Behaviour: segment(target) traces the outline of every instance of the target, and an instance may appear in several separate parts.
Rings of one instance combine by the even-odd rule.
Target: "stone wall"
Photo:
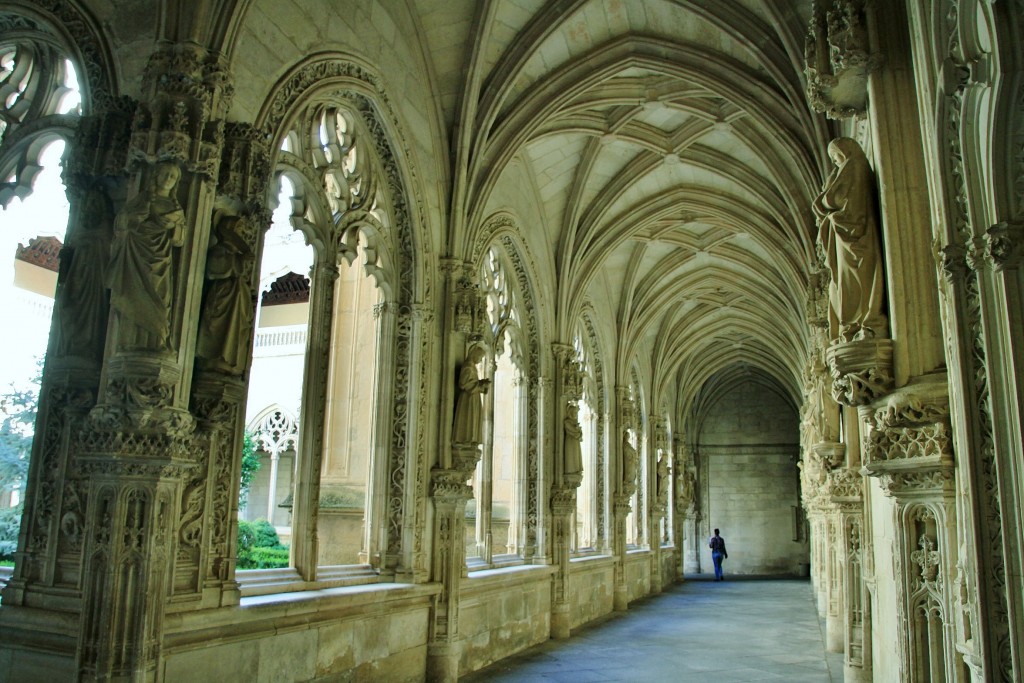
[[[809,548],[804,531],[798,527],[796,512],[799,506],[798,419],[795,409],[778,395],[755,383],[745,383],[725,394],[709,413],[699,442],[700,473],[706,536],[718,527],[727,542],[729,557],[724,566],[726,573],[751,574],[799,574],[801,564],[808,562]],[[711,571],[712,566],[706,537],[698,542],[704,571]]]
[[[573,559],[570,565],[569,594],[571,628],[575,628],[610,613],[613,609],[614,570],[615,560],[611,555]]]
[[[551,577],[555,568],[550,566],[521,566],[510,568],[477,572],[460,582],[459,634],[463,639],[459,673],[472,672],[549,638],[551,622]]]
[[[625,568],[625,578],[627,589],[628,601],[632,602],[649,594],[651,583],[651,567],[649,550],[635,550],[627,553]]]
[[[293,681],[360,680],[419,681],[425,668],[430,598],[439,588],[392,584],[333,589],[243,599],[241,607],[208,613],[198,612],[167,616],[162,679],[167,681],[188,680],[201,671],[203,679],[225,683],[288,683]]]

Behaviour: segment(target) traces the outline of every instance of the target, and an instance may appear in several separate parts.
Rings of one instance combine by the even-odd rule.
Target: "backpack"
[[[709,542],[709,546],[713,551],[717,551],[721,552],[723,550],[724,544],[722,537],[712,537]]]

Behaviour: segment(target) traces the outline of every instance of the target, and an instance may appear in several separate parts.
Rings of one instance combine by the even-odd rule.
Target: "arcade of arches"
[[[1018,681],[1024,679],[1024,369],[1024,3],[1020,0],[734,0],[0,0],[0,205],[30,199],[52,143],[60,143],[69,220],[4,255],[23,287],[47,293],[52,315],[28,477],[0,503],[24,507],[13,568],[0,569],[0,680],[234,681],[453,680],[548,638],[559,638],[711,565],[706,538],[720,526],[731,550],[727,573],[809,576],[831,650],[844,653],[846,681]],[[279,566],[249,570],[239,565],[239,521],[259,518],[277,530]],[[252,439],[260,466],[240,501],[243,442]]]

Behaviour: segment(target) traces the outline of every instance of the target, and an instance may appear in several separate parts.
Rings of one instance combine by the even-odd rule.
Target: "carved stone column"
[[[478,446],[456,446],[452,447],[452,468],[435,468],[432,473],[431,493],[434,510],[433,525],[433,580],[441,584],[442,588],[433,605],[427,655],[427,679],[433,681],[454,681],[458,679],[461,648],[458,626],[459,606],[459,588],[465,565],[465,510],[467,501],[473,497],[472,488],[466,483],[473,475],[480,453]]]
[[[259,272],[256,258],[262,233],[270,224],[269,209],[264,205],[270,181],[269,151],[265,134],[245,124],[226,125],[224,151],[217,190],[219,210],[215,216],[204,285],[205,303],[200,312],[191,407],[198,420],[196,444],[202,448],[201,466],[192,471],[183,484],[178,527],[178,551],[174,559],[173,593],[184,605],[198,600],[205,608],[237,603],[240,597],[234,577],[237,549],[233,521],[237,516],[239,480],[246,388],[242,376],[250,356],[255,321],[254,294],[258,286]]]
[[[627,542],[626,523],[631,510],[631,499],[637,488],[638,456],[636,451],[629,442],[629,429],[634,420],[633,413],[634,407],[629,395],[629,388],[625,386],[616,386],[616,401],[618,412],[618,422],[620,437],[617,441],[617,466],[614,471],[615,490],[612,495],[612,549],[616,559],[614,580],[613,603],[615,611],[626,611],[629,601],[625,570],[627,555]]]
[[[668,498],[671,479],[671,469],[668,464],[671,456],[668,450],[667,424],[664,418],[658,415],[652,415],[650,421],[653,431],[654,454],[653,458],[655,466],[651,470],[656,474],[648,479],[651,492],[649,497],[651,501],[648,534],[651,556],[651,593],[656,594],[662,591],[664,580],[662,573],[662,555],[661,548],[663,540],[660,526],[668,513]]]
[[[556,439],[554,462],[554,484],[551,491],[552,541],[553,559],[558,569],[553,581],[551,631],[552,638],[560,639],[569,638],[571,618],[568,597],[569,572],[573,533],[573,515],[576,511],[577,490],[582,481],[582,469],[570,461],[581,460],[579,440],[581,429],[574,409],[582,395],[582,369],[573,356],[573,347],[565,344],[553,344],[553,351],[558,369],[556,393],[562,398],[556,405],[557,411],[562,414],[556,415],[555,424],[563,426],[558,432],[562,438]]]
[[[866,648],[865,607],[867,597],[861,571],[861,551],[864,521],[863,508],[863,478],[858,468],[838,467],[829,472],[825,490],[832,508],[830,541],[835,539],[835,565],[833,569],[837,575],[836,586],[838,590],[838,620],[833,621],[831,612],[826,624],[827,632],[826,639],[829,644],[839,641],[844,657],[846,671],[845,680],[849,682],[871,680],[870,670],[865,670],[865,663],[871,661],[865,657]]]
[[[674,451],[675,461],[674,465],[675,525],[675,542],[680,554],[680,581],[686,574],[699,572],[696,521],[696,483],[695,470],[691,465],[688,448],[683,440],[682,436],[677,434],[674,439]]]
[[[614,577],[613,600],[613,607],[615,611],[627,611],[629,600],[625,571],[626,545],[626,522],[631,509],[630,499],[633,493],[622,493],[613,495],[612,513],[613,517],[613,549],[617,560]]]
[[[224,118],[232,91],[219,58],[192,44],[165,45],[150,58],[142,85],[143,101],[136,105],[121,101],[109,115],[85,121],[68,169],[74,194],[84,193],[74,221],[98,221],[70,255],[56,308],[60,311],[52,377],[44,377],[36,451],[27,494],[31,521],[23,531],[18,572],[4,596],[5,612],[17,621],[17,606],[37,607],[39,618],[13,629],[4,623],[5,647],[50,641],[51,664],[67,657],[77,676],[107,680],[144,680],[155,675],[161,656],[161,625],[171,589],[173,559],[183,552],[182,539],[204,545],[211,540],[195,527],[197,506],[190,505],[182,518],[182,487],[207,465],[207,435],[195,431],[196,422],[188,410],[209,230],[224,139]],[[91,284],[80,266],[111,225],[111,197],[118,196],[112,163],[127,163],[128,199],[112,219],[110,261],[95,251]],[[99,283],[112,290],[105,336],[95,325],[108,311],[84,309],[86,291]],[[77,640],[67,637],[67,619],[77,620]],[[218,563],[216,580],[229,579],[230,567]],[[231,523],[230,510],[220,509],[222,531]],[[84,237],[82,226],[71,225],[68,233]],[[198,515],[211,514],[203,500],[198,505]],[[123,122],[132,111],[130,138]],[[112,149],[116,145],[128,150],[126,159]]]
[[[573,529],[572,519],[576,508],[576,487],[564,486],[553,489],[551,499],[554,557],[558,572],[553,578],[552,597],[551,638],[564,639],[569,637],[571,620],[570,607],[568,596],[569,568],[571,544]]]
[[[956,646],[957,622],[961,607],[955,587],[959,581],[957,559],[956,487],[945,375],[938,375],[894,392],[874,413],[874,423],[865,448],[865,472],[879,478],[883,492],[894,499],[896,587],[898,597],[901,679],[911,681],[937,680],[962,681],[969,677]]]

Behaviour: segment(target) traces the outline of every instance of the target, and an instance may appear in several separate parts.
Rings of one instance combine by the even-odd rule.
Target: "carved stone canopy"
[[[881,60],[879,55],[869,53],[868,36],[864,13],[864,0],[825,0],[815,4],[805,43],[805,69],[808,99],[815,110],[835,119],[845,118],[861,114],[866,110],[868,75],[878,67]]]

